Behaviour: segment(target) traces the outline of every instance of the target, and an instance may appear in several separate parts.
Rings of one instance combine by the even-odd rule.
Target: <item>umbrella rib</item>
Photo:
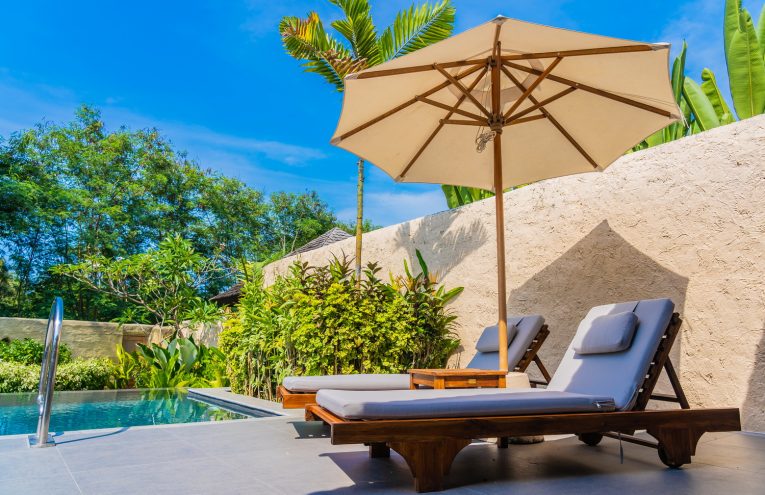
[[[662,47],[642,44],[640,45],[634,45],[607,47],[586,49],[579,49],[559,51],[543,52],[536,52],[521,54],[501,56],[503,61],[538,59],[561,57],[585,56],[592,55],[615,54],[623,53],[653,51]]]
[[[418,97],[418,101],[455,113],[457,113],[464,116],[475,120],[483,125],[487,125],[487,120],[479,115],[459,109],[455,107],[447,105],[437,101],[422,97]]]
[[[501,30],[503,23],[499,23],[496,25],[493,43],[493,48],[494,56],[496,57],[501,55],[501,53],[499,53],[498,48],[500,47],[499,43],[499,39]]]
[[[547,109],[540,105],[539,110],[556,128],[577,150],[596,170],[599,166],[594,160],[559,122],[553,116]],[[509,79],[521,90],[525,89],[524,85],[514,76],[512,74],[506,67],[502,66],[502,70]],[[530,94],[529,99],[535,104],[539,104],[538,100]]]
[[[441,65],[437,64],[433,64],[436,69],[452,84],[471,100],[471,102],[489,118],[491,118],[491,113],[472,95],[470,91],[461,84],[458,79],[457,79],[446,71]]]
[[[420,148],[404,169],[395,180],[400,181],[403,179],[415,162],[430,144],[443,127],[446,122],[453,114],[453,110],[455,110],[463,103],[466,97],[463,93],[455,104],[446,115],[445,118],[441,120],[436,128]],[[472,83],[469,87],[469,91],[472,91],[483,78],[488,70],[488,66],[486,66]]]
[[[505,114],[502,120],[507,120],[518,107],[530,96],[533,91],[544,79],[550,75],[552,71],[563,59],[562,57],[557,57],[537,78],[522,94]]]
[[[515,119],[514,119],[509,123],[504,124],[506,125],[515,125],[533,121],[542,119],[547,118],[547,115],[543,114],[538,114],[540,115],[535,115],[533,116]]]
[[[361,72],[351,76],[357,79],[363,79],[389,76],[394,75],[398,75],[435,70],[434,64],[429,64],[427,65],[423,65],[381,70],[374,70],[367,72]],[[486,58],[476,59],[447,62],[439,65],[445,68],[463,67],[472,65],[479,66],[486,63]]]
[[[345,139],[377,123],[417,102],[419,97],[426,97],[448,87],[452,82],[446,81],[417,96],[360,125],[332,140],[331,143],[336,144]],[[475,66],[456,76],[456,79],[461,79],[480,70],[483,67]],[[484,64],[487,62],[484,59]]]
[[[554,75],[548,75],[547,79],[579,89],[603,97],[664,116],[670,118],[678,118],[672,112],[635,100],[604,90],[597,88],[562,77]],[[503,62],[503,66],[507,66],[521,71],[533,74],[541,74],[540,70],[509,62]]]
[[[484,127],[487,125],[486,122],[481,122],[473,120],[451,119],[440,119],[440,123],[444,124],[461,125]]]
[[[524,116],[558,99],[571,93],[577,89],[576,87],[569,87],[564,90],[520,112],[514,115],[512,115],[505,120],[505,125],[512,123]]]

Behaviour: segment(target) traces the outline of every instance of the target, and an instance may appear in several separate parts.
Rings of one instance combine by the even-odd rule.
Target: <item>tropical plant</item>
[[[262,277],[245,284],[242,298],[235,314],[227,321],[218,342],[227,359],[232,390],[269,399],[275,399],[275,389],[285,376],[345,373],[396,373],[415,367],[443,367],[459,343],[453,333],[456,317],[445,307],[463,288],[448,290],[438,284],[438,275],[429,271],[421,254],[416,252],[420,272],[414,275],[405,263],[403,276],[391,276],[387,283],[379,278],[380,268],[374,263],[367,263],[361,283],[357,284],[355,272],[348,258],[335,258],[326,266],[311,266],[304,262],[294,262],[287,275],[278,277],[270,287],[263,287]]]
[[[391,25],[379,35],[371,14],[371,7],[368,0],[329,0],[332,4],[340,8],[344,17],[332,22],[331,26],[342,37],[342,41],[326,30],[317,12],[309,12],[306,18],[287,16],[281,19],[279,29],[285,49],[289,55],[304,62],[304,70],[321,76],[340,93],[345,89],[344,79],[347,75],[407,54],[449,37],[453,29],[455,10],[450,0],[442,0],[434,4],[425,3],[399,12]],[[355,265],[357,283],[361,282],[362,262],[363,202],[364,160],[358,159],[356,239]]]
[[[748,11],[741,7],[741,0],[726,0],[724,9],[723,24],[724,46],[729,86],[735,114],[728,105],[719,87],[716,76],[710,68],[703,68],[701,75],[701,84],[683,74],[685,62],[686,44],[673,65],[672,78],[673,93],[685,116],[685,123],[675,123],[649,137],[639,148],[656,145],[734,122],[736,118],[745,119],[765,112],[765,3],[762,8],[757,26],[755,26]]]
[[[177,388],[189,386],[204,387],[226,386],[228,382],[225,376],[225,356],[216,348],[196,343],[193,338],[174,338],[161,344],[153,343],[149,345],[138,344],[135,353],[128,353],[118,348],[117,376],[121,384],[134,384],[140,388]]]
[[[15,340],[5,339],[0,340],[0,361],[13,362],[26,365],[41,364],[44,351],[44,346],[42,342],[29,338]],[[64,364],[70,362],[72,358],[71,350],[67,344],[59,343],[58,360],[58,364]]]
[[[702,83],[700,85],[690,78],[685,78],[684,96],[692,110],[697,124],[694,132],[702,131],[730,123],[737,119],[745,119],[765,112],[765,3],[762,8],[758,25],[756,28],[749,12],[741,6],[740,0],[726,0],[724,14],[723,31],[724,47],[730,91],[735,113],[730,109],[718,86],[715,74],[708,68],[703,69],[701,76]]]
[[[118,389],[134,388],[135,383],[135,378],[140,365],[136,356],[131,353],[127,352],[121,344],[116,344],[116,364],[114,369],[114,373],[112,387]]]
[[[58,265],[53,268],[55,273],[71,278],[90,288],[132,303],[152,317],[159,326],[169,325],[173,326],[173,337],[177,336],[183,322],[200,323],[215,321],[221,317],[220,308],[200,297],[201,288],[224,271],[218,253],[209,259],[194,249],[190,242],[176,235],[163,240],[156,249],[151,249],[146,252],[119,259],[110,259],[100,255],[89,256],[81,263],[66,265]]]
[[[447,185],[441,185],[447,204],[450,209],[465,205],[470,203],[489,198],[494,196],[493,192],[484,189],[461,186]]]

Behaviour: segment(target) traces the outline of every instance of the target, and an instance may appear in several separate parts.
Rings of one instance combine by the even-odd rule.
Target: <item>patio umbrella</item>
[[[507,332],[503,190],[510,187],[559,176],[602,170],[626,151],[652,133],[682,118],[669,81],[668,67],[669,45],[623,40],[528,23],[500,16],[489,22],[418,51],[346,77],[343,110],[331,143],[373,163],[399,182],[439,183],[494,190],[496,205],[499,369],[507,370]]]

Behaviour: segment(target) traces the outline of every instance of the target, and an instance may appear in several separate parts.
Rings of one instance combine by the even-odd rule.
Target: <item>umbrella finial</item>
[[[498,15],[490,22],[497,24],[502,24],[510,18],[507,17],[502,15]]]

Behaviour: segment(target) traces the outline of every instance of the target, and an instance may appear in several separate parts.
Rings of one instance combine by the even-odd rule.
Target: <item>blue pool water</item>
[[[169,389],[158,390],[114,390],[71,392],[55,392],[50,427],[51,432],[107,428],[244,419],[250,417],[272,416],[266,412],[255,411],[242,414],[198,400],[190,398],[185,390]],[[0,394],[0,435],[26,434],[35,432],[38,418],[38,410],[35,401],[36,394],[26,393],[24,394]]]

